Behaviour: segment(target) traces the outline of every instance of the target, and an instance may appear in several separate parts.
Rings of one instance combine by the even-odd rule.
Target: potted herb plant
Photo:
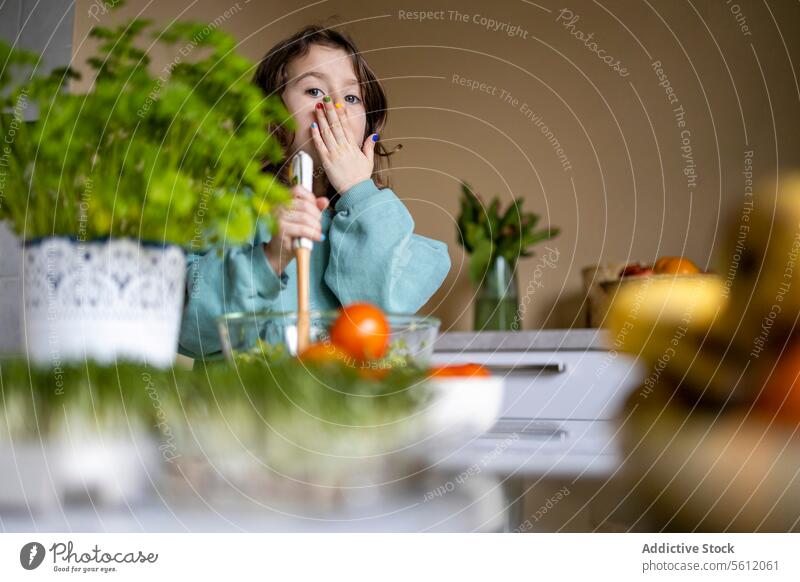
[[[163,30],[149,31],[149,20],[133,20],[115,28],[95,27],[90,34],[99,46],[87,63],[96,78],[85,93],[68,92],[65,83],[80,76],[70,68],[57,69],[46,75],[28,75],[38,56],[0,44],[0,126],[4,141],[0,150],[0,220],[7,220],[23,241],[24,328],[29,359],[56,367],[62,362],[87,358],[103,361],[130,359],[168,367],[175,359],[185,287],[185,250],[200,251],[215,243],[235,244],[248,240],[260,218],[272,227],[271,211],[290,200],[289,190],[261,169],[264,162],[281,160],[281,145],[264,130],[271,123],[294,127],[294,122],[278,98],[266,98],[250,79],[253,64],[235,52],[235,39],[209,24],[178,22]],[[147,54],[137,46],[151,34],[157,43],[174,45],[179,56],[160,71],[153,71]],[[23,122],[22,109],[38,112],[35,121]]]
[[[535,230],[540,218],[536,213],[522,211],[523,198],[514,198],[505,210],[501,210],[501,201],[497,196],[486,205],[481,196],[462,180],[462,194],[460,202],[460,212],[457,222],[459,242],[469,255],[469,276],[477,290],[474,317],[474,329],[479,330],[504,330],[519,329],[519,300],[516,267],[519,258],[533,256],[532,246],[558,235],[560,229],[552,227]]]

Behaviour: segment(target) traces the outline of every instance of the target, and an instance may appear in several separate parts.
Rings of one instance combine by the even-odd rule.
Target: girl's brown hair
[[[385,126],[387,115],[387,99],[382,87],[351,39],[346,34],[318,25],[310,25],[303,28],[293,35],[279,42],[270,49],[261,61],[252,81],[262,89],[267,96],[282,94],[284,88],[289,81],[287,69],[292,59],[306,54],[312,45],[318,44],[334,48],[341,48],[351,56],[353,67],[360,85],[366,116],[365,134],[361,138],[361,143],[372,133],[380,133]],[[372,177],[378,187],[387,187],[388,181],[383,174],[382,160],[387,158],[402,147],[400,143],[390,151],[386,151],[380,139],[375,145],[374,165]],[[279,139],[285,151],[290,146],[293,139],[285,127],[272,125],[267,129]],[[287,160],[283,160],[276,164],[265,164],[264,169],[285,181],[285,171],[281,171]],[[328,197],[332,199],[336,196],[336,192],[329,186]]]

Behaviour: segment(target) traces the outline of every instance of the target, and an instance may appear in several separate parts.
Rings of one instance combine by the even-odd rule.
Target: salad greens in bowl
[[[298,312],[252,312],[248,313],[231,313],[218,318],[217,323],[223,351],[230,361],[244,361],[254,359],[273,361],[286,357],[297,356]],[[383,314],[389,326],[388,337],[388,347],[382,356],[368,361],[351,361],[352,366],[364,368],[380,369],[409,366],[426,367],[432,355],[434,343],[439,331],[440,321],[434,317],[409,314]],[[341,311],[309,311],[311,343],[331,346],[331,331],[340,315]]]

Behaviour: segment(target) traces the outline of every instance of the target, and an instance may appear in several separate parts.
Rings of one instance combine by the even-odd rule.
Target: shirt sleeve
[[[263,251],[263,243],[270,239],[263,226],[259,224],[259,230],[252,244],[224,249],[213,249],[206,252],[189,254],[187,260],[186,294],[179,340],[179,352],[193,358],[213,356],[222,353],[216,319],[225,313],[269,310],[287,284],[288,279],[285,272],[279,277],[272,268]]]
[[[324,277],[326,283],[343,305],[356,301],[367,301],[377,305],[387,312],[415,313],[424,305],[443,282],[450,268],[450,260],[446,243],[414,234],[414,221],[404,204],[390,188],[379,189],[371,178],[353,186],[342,194],[337,203],[329,234],[331,247],[329,262]]]

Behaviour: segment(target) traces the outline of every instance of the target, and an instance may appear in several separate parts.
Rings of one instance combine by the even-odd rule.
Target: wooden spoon
[[[297,354],[302,353],[310,343],[309,285],[310,271],[310,255],[313,248],[313,240],[303,237],[293,239],[293,247],[297,261],[298,291],[297,303],[298,307],[297,342]],[[313,185],[313,161],[310,155],[301,150],[291,160],[292,185],[300,184],[311,192]]]

